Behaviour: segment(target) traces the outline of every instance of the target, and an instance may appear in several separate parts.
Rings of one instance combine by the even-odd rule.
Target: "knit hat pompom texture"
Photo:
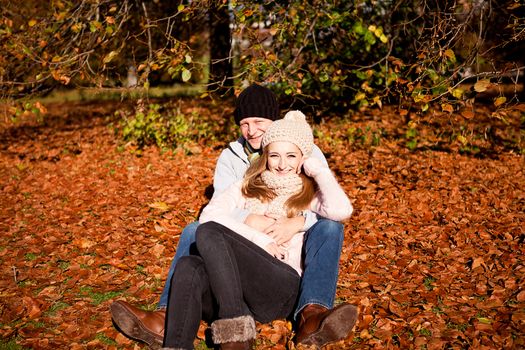
[[[266,131],[263,136],[262,143],[262,148],[273,142],[281,141],[290,142],[296,145],[301,151],[304,156],[310,156],[312,151],[313,143],[314,145],[312,129],[307,122],[305,115],[296,109],[295,111],[289,111],[284,117],[284,118],[273,122]]]
[[[236,107],[234,112],[234,116],[236,124],[239,125],[242,119],[252,117],[258,117],[268,119],[273,121],[279,119],[279,106],[275,94],[267,88],[257,84],[252,84],[240,93],[236,100]]]

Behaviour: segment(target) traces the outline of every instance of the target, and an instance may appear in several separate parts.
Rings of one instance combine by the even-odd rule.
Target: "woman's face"
[[[288,174],[295,173],[299,174],[300,172],[303,161],[303,157],[301,151],[294,143],[279,141],[277,142],[273,142],[268,145],[268,158],[267,167],[269,171],[277,175],[283,176]]]

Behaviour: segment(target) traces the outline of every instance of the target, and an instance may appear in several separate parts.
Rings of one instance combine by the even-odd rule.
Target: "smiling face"
[[[241,133],[245,140],[247,140],[251,147],[256,150],[260,149],[261,147],[262,138],[267,129],[272,123],[273,121],[265,118],[255,117],[250,117],[240,120],[240,127]]]
[[[268,156],[267,167],[269,171],[277,175],[284,176],[293,173],[299,173],[303,162],[303,156],[299,148],[294,144],[289,142],[279,141],[270,143],[267,150]]]

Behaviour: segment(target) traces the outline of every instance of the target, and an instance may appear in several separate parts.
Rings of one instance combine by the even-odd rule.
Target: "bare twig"
[[[153,56],[152,41],[151,35],[150,22],[148,14],[147,9],[144,2],[141,2],[144,13],[146,21],[146,29],[148,40],[148,62],[151,62]]]

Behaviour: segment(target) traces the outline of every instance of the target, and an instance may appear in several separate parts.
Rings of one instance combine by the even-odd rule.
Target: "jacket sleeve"
[[[224,191],[213,196],[208,205],[203,210],[199,218],[201,224],[209,221],[213,221],[223,225],[264,249],[270,243],[275,242],[273,238],[239,221],[235,217],[235,213],[236,209],[244,207],[244,199],[241,192],[241,182],[237,182]]]
[[[232,159],[234,159],[232,151],[228,148],[223,150],[218,158],[215,170],[213,184],[214,190],[214,194],[223,192],[239,180],[238,176],[234,170],[235,166],[233,163]],[[249,213],[247,210],[240,208],[236,208],[233,214],[237,221],[244,222]]]
[[[337,181],[330,169],[323,167],[317,173],[314,178],[318,185],[319,189],[311,204],[311,210],[324,217],[336,221],[341,221],[350,217],[353,211],[352,205],[347,195]]]
[[[229,149],[224,149],[221,153],[217,161],[215,169],[213,181],[214,193],[219,193],[227,189],[232,185],[238,180],[236,176],[234,171],[234,167],[231,160],[232,157],[227,154],[231,152]]]
[[[316,213],[306,209],[305,214],[305,222],[303,227],[303,231],[308,231],[318,220],[317,214]],[[328,163],[324,155],[320,149],[319,148],[319,147],[314,144],[312,150],[311,158],[312,157],[313,157],[319,160],[324,167],[328,168]]]
[[[329,168],[328,162],[327,162],[326,158],[322,152],[319,147],[314,144],[312,150],[311,158],[312,157],[319,159],[325,167]]]

